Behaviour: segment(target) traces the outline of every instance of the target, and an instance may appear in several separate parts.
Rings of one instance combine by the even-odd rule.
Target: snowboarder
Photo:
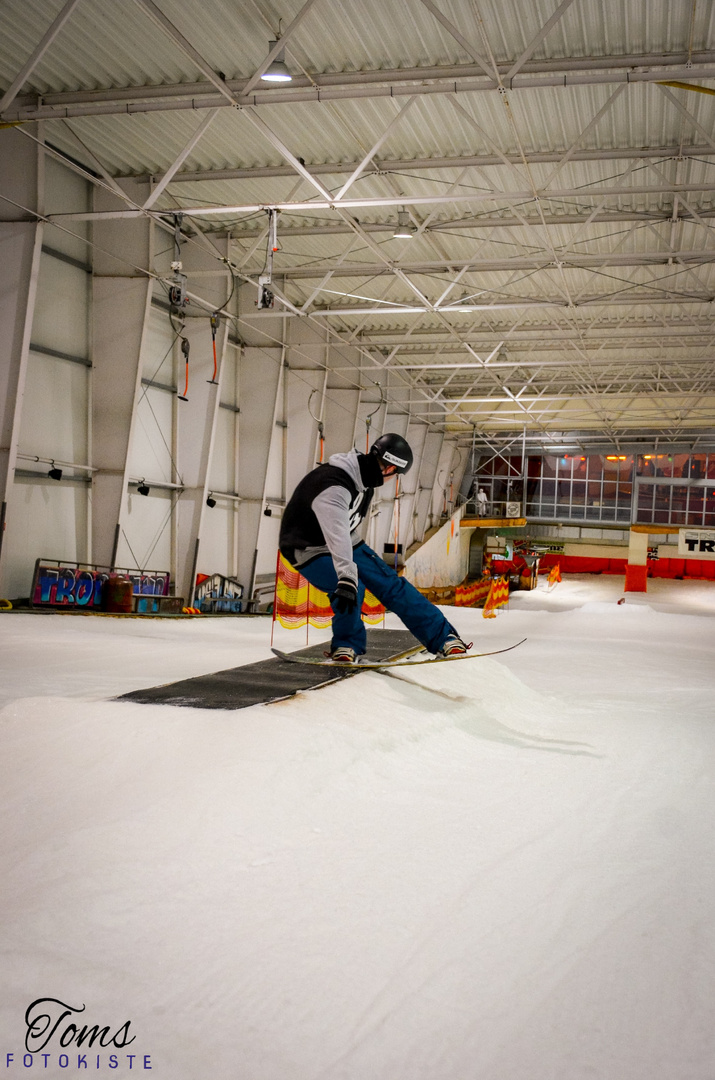
[[[381,486],[389,476],[406,473],[412,465],[414,455],[405,439],[394,433],[386,433],[376,439],[367,455],[356,451],[332,455],[327,464],[320,464],[300,481],[286,507],[282,518],[279,545],[281,553],[312,585],[328,594],[334,614],[330,656],[333,661],[353,663],[366,652],[366,631],[360,615],[365,589],[369,589],[386,608],[395,613],[430,653],[446,657],[465,653],[469,648],[437,607],[430,603],[418,590],[386,564],[359,536],[359,529],[366,516],[375,488]]]

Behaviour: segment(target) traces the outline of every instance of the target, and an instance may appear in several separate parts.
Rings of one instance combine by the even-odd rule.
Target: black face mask
[[[361,478],[366,487],[371,488],[382,486],[385,479],[377,456],[373,454],[358,454],[358,461]]]

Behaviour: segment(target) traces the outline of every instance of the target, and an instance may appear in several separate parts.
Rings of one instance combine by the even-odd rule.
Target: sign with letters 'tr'
[[[698,559],[715,559],[715,530],[683,528],[678,531],[678,555],[683,558]]]

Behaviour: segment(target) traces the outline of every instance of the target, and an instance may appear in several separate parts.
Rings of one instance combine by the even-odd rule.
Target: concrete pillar
[[[633,527],[630,529],[628,562],[626,567],[625,586],[625,592],[647,592],[647,568],[648,534],[645,532],[635,531]]]
[[[9,201],[0,201],[0,262],[3,272],[3,286],[0,290],[0,596],[3,596],[3,538],[9,519],[27,363],[35,304],[43,230],[43,225],[36,220],[32,211],[43,212],[43,151],[38,145],[15,129],[0,130],[0,188]],[[30,125],[30,131],[37,136],[39,125]]]
[[[94,222],[92,322],[92,458],[97,470],[93,476],[92,495],[92,561],[109,567],[115,564],[120,529],[128,509],[128,457],[138,397],[141,389],[141,356],[152,293],[152,281],[137,268],[149,268],[151,264],[151,225],[147,218],[128,221],[109,220]],[[94,210],[126,209],[126,205],[119,197],[104,189],[96,188],[94,194]],[[149,195],[150,185],[124,181],[123,189],[140,205]]]

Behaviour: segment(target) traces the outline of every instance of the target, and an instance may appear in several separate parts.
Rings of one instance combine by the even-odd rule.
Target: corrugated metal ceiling
[[[284,297],[300,306],[332,271],[310,306],[311,318],[326,319],[326,306],[345,312],[330,321],[337,331],[356,331],[368,349],[401,334],[391,364],[441,345],[469,357],[469,341],[516,340],[536,382],[567,346],[574,365],[562,385],[574,393],[592,386],[588,357],[600,348],[616,355],[634,393],[653,393],[642,354],[665,360],[675,336],[694,387],[710,392],[710,305],[715,293],[715,102],[710,94],[656,86],[656,79],[689,79],[708,91],[715,86],[715,5],[685,0],[574,0],[531,51],[512,88],[493,89],[482,68],[496,62],[506,76],[557,10],[556,0],[434,0],[453,32],[421,0],[356,0],[339,3],[316,0],[288,43],[285,55],[300,87],[324,87],[325,100],[281,103],[280,90],[242,114],[210,89],[217,114],[155,206],[167,211],[208,206],[252,206],[322,199],[308,179],[297,175],[281,146],[310,168],[335,166],[336,172],[316,171],[316,180],[335,198],[354,168],[402,112],[348,196],[374,202],[340,211],[327,205],[282,211],[275,269]],[[114,177],[159,177],[171,167],[206,115],[206,75],[136,0],[83,0],[29,76],[9,118],[44,114],[44,136],[54,147],[96,171],[98,161]],[[156,0],[157,6],[208,63],[230,81],[250,79],[267,54],[268,40],[285,31],[302,9],[301,0],[223,1]],[[0,85],[7,87],[63,6],[62,0],[6,0],[0,11]],[[194,221],[206,230],[233,231],[233,260],[254,278],[264,265],[264,243],[245,261],[266,222],[266,212],[231,211]],[[431,309],[403,316],[389,305],[420,305],[417,289],[433,306],[451,285],[445,304],[514,302],[519,307],[451,313]],[[678,403],[663,406],[663,432],[713,425]],[[389,230],[402,204],[422,231],[409,242],[393,239]],[[557,70],[568,85],[517,86],[521,77],[554,78]],[[131,102],[148,103],[157,111],[123,114]],[[213,172],[241,169],[242,178],[218,179]],[[494,436],[500,423],[475,411]],[[380,78],[397,96],[376,97]],[[64,120],[54,93],[74,115]],[[440,86],[433,68],[450,68]]]

